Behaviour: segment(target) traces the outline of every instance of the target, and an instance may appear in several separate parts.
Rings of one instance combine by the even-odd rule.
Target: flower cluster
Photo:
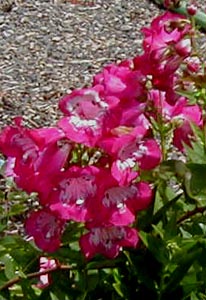
[[[50,128],[28,129],[23,126],[21,118],[16,118],[13,125],[3,129],[0,135],[0,149],[8,158],[6,173],[13,178],[18,187],[29,193],[34,192],[38,194],[40,209],[31,213],[26,222],[26,232],[33,237],[37,246],[46,252],[53,252],[60,247],[62,233],[67,222],[72,221],[84,223],[86,232],[80,239],[80,246],[86,258],[90,259],[97,253],[113,258],[117,256],[122,247],[136,247],[139,240],[137,229],[131,226],[135,220],[138,212],[148,207],[153,198],[152,186],[141,179],[141,170],[152,170],[160,164],[162,157],[162,151],[157,129],[156,136],[152,125],[155,121],[162,128],[168,124],[173,124],[173,144],[180,150],[184,150],[184,143],[190,144],[192,134],[191,121],[198,126],[202,126],[201,108],[197,105],[191,105],[188,99],[176,93],[177,88],[184,84],[180,80],[181,72],[198,72],[198,60],[190,60],[192,28],[184,17],[167,13],[154,19],[149,28],[143,28],[144,37],[143,46],[144,53],[132,59],[109,65],[93,78],[92,87],[75,90],[61,99],[58,106],[64,115],[55,126]],[[179,68],[184,65],[184,71]]]

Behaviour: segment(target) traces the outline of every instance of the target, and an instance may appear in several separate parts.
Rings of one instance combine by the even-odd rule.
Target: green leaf
[[[165,294],[176,289],[179,285],[181,281],[184,277],[189,269],[196,259],[200,256],[202,252],[202,248],[200,247],[200,243],[197,242],[194,246],[192,246],[186,254],[187,255],[182,256],[181,259],[181,260],[178,265],[170,275],[169,279],[165,285],[164,290],[163,288]]]
[[[1,257],[0,258],[0,262],[4,264],[5,269],[4,271],[7,278],[10,279],[14,278],[17,275],[15,274],[16,268],[16,264],[14,260],[9,254],[6,254]]]
[[[181,227],[180,226],[180,231],[181,233],[183,238],[186,239],[192,238],[192,234],[185,230]]]
[[[121,275],[119,273],[118,269],[113,269],[113,272],[112,273],[115,281],[116,282],[112,284],[112,285],[119,296],[125,299],[125,296],[123,291],[123,287]]]
[[[49,290],[50,288],[49,295],[50,295],[49,300],[53,299],[56,300],[70,300],[68,299],[75,300],[81,300],[83,299],[82,296],[81,298],[82,294],[78,293],[78,296],[76,297],[75,298],[72,292],[72,290],[68,289],[66,289],[62,288],[61,284],[60,284],[57,282],[55,282],[55,286],[53,283],[48,289]],[[40,298],[43,300],[44,300],[44,297]],[[80,297],[78,297],[79,296],[80,294]]]
[[[50,292],[51,300],[59,300],[59,296],[58,298],[54,293]]]
[[[204,294],[200,292],[198,294],[199,299],[198,297],[198,300],[206,300],[206,296],[205,292]]]
[[[187,153],[187,159],[192,162],[195,163],[201,164],[205,164],[206,160],[206,155],[203,143],[199,142],[192,142],[192,147],[190,147],[187,145],[185,145],[186,155]]]
[[[200,297],[199,299],[193,291],[190,296],[190,300],[200,300]]]
[[[169,257],[169,253],[164,242],[160,237],[156,237],[142,231],[140,231],[139,234],[141,239],[145,245],[148,249],[160,263],[167,264]]]
[[[119,296],[125,299],[124,295],[121,289],[121,283],[113,283],[113,286],[115,290]]]
[[[99,281],[99,278],[98,273],[95,269],[93,272],[93,274],[88,274],[87,277],[87,291],[89,292],[93,290],[95,290],[96,287]]]
[[[164,161],[160,166],[160,173],[162,178],[166,180],[171,178],[171,176],[177,175],[178,177],[183,178],[185,173],[187,170],[186,164],[179,160],[166,160],[168,161]],[[164,176],[167,175],[166,177]]]
[[[25,299],[30,300],[37,300],[38,298],[39,297],[35,294],[35,290],[32,287],[30,281],[27,279],[22,279],[20,282],[20,283],[24,297]]]
[[[7,227],[7,225],[5,224],[0,224],[0,232],[3,232]]]
[[[206,203],[206,186],[205,182],[206,174],[206,164],[199,164],[191,163],[186,165],[189,171],[185,175],[185,187],[188,194],[190,196],[196,199],[197,200],[201,201],[205,200]]]
[[[178,92],[176,93],[187,98],[191,101],[190,104],[196,104],[196,99],[194,91],[190,91],[192,92],[184,90],[183,90],[179,90],[175,92]]]
[[[16,243],[15,236],[5,236],[5,237],[1,239],[1,245],[5,246],[7,249],[11,246],[11,247],[15,245]]]
[[[7,295],[4,296],[2,293],[2,292],[1,290],[0,299],[1,300],[9,300],[10,298],[8,290],[6,294],[5,292],[3,293]]]
[[[112,259],[102,259],[102,258],[101,256],[99,260],[96,259],[95,261],[88,262],[86,266],[86,270],[95,269],[99,269],[110,268],[108,267],[115,268],[113,267],[118,266],[118,263],[121,262],[121,259],[119,258],[111,260]]]
[[[158,223],[162,218],[162,216],[166,214],[166,213],[169,209],[171,207],[179,200],[182,195],[182,193],[179,193],[179,194],[169,201],[158,210],[153,217],[152,222],[152,224],[158,224]]]

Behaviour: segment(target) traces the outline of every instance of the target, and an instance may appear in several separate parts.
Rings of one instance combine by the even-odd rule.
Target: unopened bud
[[[188,59],[187,62],[187,68],[189,72],[196,73],[200,70],[201,63],[198,57],[192,57]]]
[[[184,39],[180,41],[175,45],[175,49],[178,54],[179,55],[183,57],[187,57],[191,52],[192,48],[191,47],[191,43],[190,39]]]
[[[163,3],[164,7],[168,9],[175,8],[179,7],[180,1],[181,0],[164,0]]]
[[[197,12],[197,6],[193,5],[195,4],[191,4],[187,7],[187,11],[189,15],[194,16]]]

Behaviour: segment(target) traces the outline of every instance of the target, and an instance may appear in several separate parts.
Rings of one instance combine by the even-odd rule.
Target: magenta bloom
[[[145,170],[149,170],[154,168],[160,163],[161,159],[161,152],[160,148],[158,144],[154,139],[146,137],[148,130],[145,125],[141,125],[136,127],[132,128],[121,126],[115,128],[110,131],[114,134],[103,139],[99,142],[99,146],[107,152],[112,158],[112,167],[111,169],[113,177],[118,181],[120,185],[126,185],[130,183],[136,176],[137,178],[138,172],[133,168],[138,167]],[[146,121],[146,126],[148,124]]]
[[[16,160],[14,169],[15,175],[14,179],[18,187],[22,188],[28,193],[35,192],[39,193],[39,197],[46,197],[55,184],[58,177],[67,160],[70,150],[70,145],[66,144],[60,148],[57,144],[53,144],[55,145],[51,145],[43,151],[38,154],[38,158],[30,165],[25,164],[20,160]]]
[[[150,75],[150,79],[153,87],[162,91],[166,91],[167,101],[171,103],[175,103],[175,96],[174,89],[176,80],[178,75],[177,71],[181,64],[191,53],[191,41],[188,37],[188,35],[192,34],[190,25],[184,21],[185,17],[178,14],[173,14],[167,11],[166,13],[158,17],[153,20],[150,27],[144,28],[142,30],[145,37],[143,43],[144,52],[142,55],[134,57],[134,69],[139,71],[146,75]]]
[[[62,219],[69,220],[73,220],[78,222],[82,222],[87,220],[88,208],[90,202],[93,201],[92,203],[94,204],[97,191],[96,175],[99,171],[98,168],[90,166],[86,167],[76,167],[74,166],[69,169],[61,174],[59,178],[58,183],[52,191],[46,201],[43,199],[44,202],[49,204],[51,210],[56,212],[60,215]]]
[[[123,103],[119,103],[119,104],[116,110],[115,110],[118,117],[118,124],[116,123],[112,124],[113,128],[111,128],[111,132],[118,135],[122,135],[124,132],[124,128],[127,133],[127,129],[130,132],[137,127],[141,127],[146,131],[144,132],[148,131],[149,127],[150,127],[150,123],[144,114],[145,112],[146,107],[146,103],[136,102],[138,101],[134,100],[129,102]]]
[[[129,184],[138,177],[139,173],[136,171],[134,169],[136,165],[136,163],[134,159],[133,158],[129,158],[123,161],[119,160],[119,159],[113,162],[112,164],[111,171],[112,175],[118,182],[120,186],[123,186]]]
[[[31,214],[26,221],[25,226],[27,234],[33,237],[36,244],[41,250],[48,252],[53,252],[57,250],[60,246],[60,241],[62,233],[64,226],[64,221],[58,217],[55,213],[52,212],[47,209],[43,209],[41,210],[32,212]]]
[[[164,122],[173,122],[175,126],[174,133],[173,143],[179,150],[184,151],[184,143],[191,146],[191,140],[194,136],[190,123],[192,123],[200,127],[202,126],[202,111],[198,104],[190,105],[188,100],[183,97],[178,97],[174,105],[172,105],[167,102],[165,93],[157,90],[151,90],[149,94],[150,103],[153,107],[153,109],[156,113],[153,114],[153,117],[157,119],[157,115],[161,113]]]
[[[109,223],[118,226],[131,224],[135,219],[135,215],[137,211],[142,210],[147,208],[151,202],[152,198],[152,191],[148,183],[142,182],[138,182],[140,183],[132,184],[129,186],[114,186],[105,190],[101,200],[102,207],[101,212],[102,210],[102,215],[97,220],[98,223],[102,218],[102,223],[108,222]],[[94,220],[95,223],[95,217]]]
[[[119,103],[119,99],[115,97],[105,97],[104,92],[102,86],[99,85],[92,88],[83,89],[75,91],[68,95],[62,98],[59,103],[60,108],[66,116],[59,121],[58,125],[65,133],[67,137],[73,141],[78,143],[82,143],[88,146],[95,146],[96,143],[108,126],[109,128],[111,123],[115,122],[114,115],[111,115],[111,110]]]
[[[127,102],[135,98],[136,99],[143,96],[145,93],[145,84],[144,77],[140,71],[133,71],[129,65],[129,63],[126,63],[118,65],[112,64],[105,67],[102,72],[94,76],[93,84],[95,85],[99,84],[104,86],[104,92],[106,96],[115,96],[121,100]]]
[[[163,63],[161,62],[166,61],[170,58],[177,55],[184,57],[191,53],[191,48],[189,47],[190,51],[183,51],[183,47],[185,50],[187,47],[184,41],[186,34],[190,31],[191,27],[184,24],[184,26],[181,24],[184,17],[178,14],[174,14],[167,11],[166,13],[156,18],[152,21],[151,26],[147,28],[145,26],[142,30],[145,36],[143,43],[143,47],[146,55],[148,55],[150,61],[157,65]],[[154,71],[157,72],[156,68]]]
[[[59,143],[65,135],[61,130],[54,128],[27,129],[21,125],[21,119],[16,119],[14,126],[8,126],[1,131],[0,138],[0,150],[9,158],[9,162],[13,161],[11,170],[11,164],[8,164],[7,171],[13,176],[17,186],[29,193],[33,192],[44,193],[52,186],[55,176],[59,173],[66,162],[71,149],[70,143]]]
[[[101,254],[111,259],[116,257],[119,253],[122,247],[131,247],[135,248],[139,240],[138,234],[136,230],[132,228],[124,226],[108,226],[106,227],[101,227],[91,228],[90,232],[84,235],[80,239],[80,246],[82,251],[84,255],[87,259],[91,259],[93,257],[97,254]]]
[[[64,133],[59,129],[54,127],[49,128],[31,129],[26,128],[21,124],[23,119],[19,118],[14,118],[14,126],[8,126],[3,129],[0,134],[0,149],[3,154],[9,157],[14,157],[22,159],[24,163],[29,163],[33,161],[38,156],[38,152],[44,149],[46,145],[52,144],[56,142],[64,137]]]
[[[120,226],[128,225],[134,222],[136,213],[138,211],[144,209],[148,207],[152,200],[152,190],[148,183],[145,182],[131,183],[125,186],[120,186],[118,182],[111,174],[109,170],[100,170],[96,180],[97,188],[98,186],[97,193],[90,203],[89,201],[87,206],[88,212],[88,216],[87,220],[90,224],[91,227],[96,227],[100,225],[107,224]],[[99,212],[97,215],[97,211]]]
[[[140,168],[143,169],[147,170],[155,168],[160,162],[161,158],[161,151],[159,146],[155,140],[153,139],[141,139],[131,134],[132,135],[126,135],[119,138],[114,141],[114,145],[112,150],[116,152],[113,152],[117,155],[117,159],[123,163],[131,161],[131,160],[137,163],[138,163]],[[131,166],[132,167],[131,163],[129,163]]]
[[[162,161],[160,142],[163,149],[163,139],[169,137],[166,144],[183,151],[185,144],[192,146],[194,126],[203,127],[202,105],[197,104],[191,105],[189,99],[179,96],[182,90],[193,89],[203,77],[200,61],[192,51],[194,31],[189,21],[183,16],[167,12],[152,21],[151,26],[143,28],[143,54],[117,64],[108,65],[94,77],[91,87],[74,90],[59,101],[59,108],[63,114],[56,127],[33,129],[23,127],[21,118],[15,118],[13,125],[5,127],[0,133],[0,151],[8,158],[4,174],[11,177],[19,188],[29,193],[35,193],[41,207],[29,215],[25,223],[25,230],[41,251],[54,252],[60,248],[62,235],[67,223],[79,222],[83,223],[74,230],[75,240],[79,238],[79,245],[86,259],[90,259],[99,254],[111,259],[117,257],[124,247],[136,247],[139,242],[139,235],[136,229],[137,213],[149,207],[154,198],[152,184],[142,180],[147,177],[147,170],[152,170],[154,174],[158,169],[154,170]],[[40,272],[50,268],[55,270],[61,268],[57,261],[43,256],[40,259]],[[51,283],[49,274],[42,275],[37,286],[44,288]],[[164,0],[166,6],[179,0]],[[192,7],[191,14],[195,13]]]
[[[191,146],[191,140],[194,139],[194,135],[190,123],[192,123],[200,127],[202,126],[202,113],[201,108],[197,105],[189,105],[182,108],[182,113],[178,117],[180,121],[180,126],[174,130],[174,135],[173,142],[174,144],[179,150],[184,151],[184,143],[190,146]]]
[[[31,133],[31,129],[24,128],[21,124],[21,118],[15,118],[13,126],[8,126],[3,129],[0,134],[0,149],[2,153],[8,157],[15,157],[21,159],[25,162],[29,162],[37,157],[37,153],[39,149],[38,145],[34,142],[30,134]]]

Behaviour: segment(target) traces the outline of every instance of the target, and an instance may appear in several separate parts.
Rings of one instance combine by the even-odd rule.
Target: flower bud
[[[201,64],[199,58],[197,57],[190,57],[187,62],[187,67],[188,71],[193,73],[197,73],[200,69]]]
[[[195,4],[189,4],[191,5],[187,6],[187,11],[189,15],[194,16],[197,12],[197,6],[193,5]]]
[[[181,0],[164,0],[163,2],[163,6],[168,9],[175,8],[179,7],[180,1]]]
[[[187,57],[191,52],[192,48],[191,47],[191,43],[190,39],[186,38],[188,39],[184,39],[180,41],[175,45],[175,49],[178,54],[179,55],[183,57]]]

